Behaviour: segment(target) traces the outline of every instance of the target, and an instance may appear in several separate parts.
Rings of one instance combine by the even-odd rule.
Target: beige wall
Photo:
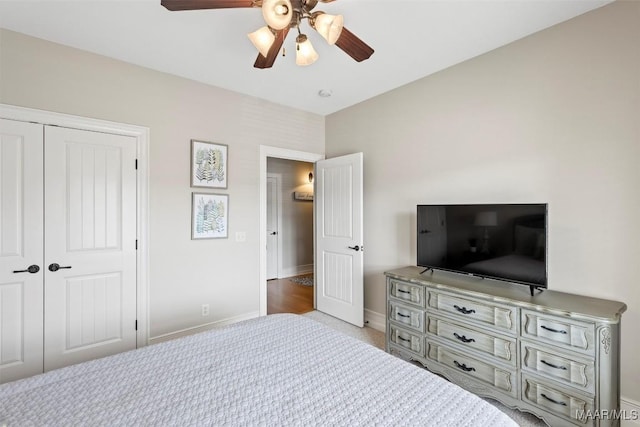
[[[622,369],[622,395],[640,402],[640,342],[636,328],[640,321],[640,2],[617,2],[327,117],[326,124],[326,157],[362,151],[365,159],[365,307],[384,314],[384,270],[415,263],[415,210],[418,203],[549,202],[549,285],[551,289],[624,301],[629,307],[623,318]]]
[[[150,127],[150,213],[149,217],[150,255],[150,337],[215,321],[259,312],[259,148],[260,144],[317,153],[324,152],[324,118],[235,93],[0,29],[0,103],[15,105]],[[189,164],[190,142],[192,138],[223,143],[229,146],[229,187],[222,192],[230,195],[229,239],[191,241],[190,236],[190,197]],[[247,232],[247,242],[235,242],[236,231]],[[211,316],[201,317],[201,304],[210,304]]]
[[[293,196],[294,191],[307,192],[313,191],[313,185],[308,182],[308,174],[313,171],[313,163],[274,158],[267,158],[267,172],[280,174],[282,178],[281,183],[282,228],[280,232],[283,245],[281,262],[283,277],[291,276],[301,273],[313,272],[313,202],[296,200]]]

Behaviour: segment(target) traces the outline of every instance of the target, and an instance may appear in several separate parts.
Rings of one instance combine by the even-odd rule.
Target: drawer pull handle
[[[412,317],[410,315],[406,315],[398,312],[397,314],[396,312],[397,316],[399,316],[404,318],[408,318]]]
[[[555,400],[551,398],[550,398],[543,393],[540,395],[547,400],[555,404],[563,406],[567,406],[568,405],[564,402],[560,402]]]
[[[468,309],[465,307],[459,307],[458,305],[454,305],[454,308],[458,311],[466,315],[469,314],[470,314],[477,312],[473,309]]]
[[[548,327],[544,325],[540,325],[541,328],[554,333],[567,334],[567,331],[563,330],[558,330]]]
[[[412,340],[404,338],[400,336],[397,336],[398,339],[405,342],[409,342]]]
[[[406,294],[410,294],[410,291],[403,290],[401,289],[397,289],[397,292]]]
[[[475,342],[475,339],[471,338],[465,338],[467,337],[463,335],[461,336],[458,334],[454,332],[453,335],[459,340],[465,343]]]
[[[462,370],[466,372],[475,371],[476,371],[476,369],[472,367],[467,367],[466,364],[461,364],[458,362],[454,360],[454,362],[455,366]]]
[[[542,363],[550,367],[557,369],[563,370],[567,370],[568,369],[564,366],[558,366],[548,362],[544,360],[540,360],[541,362]]]

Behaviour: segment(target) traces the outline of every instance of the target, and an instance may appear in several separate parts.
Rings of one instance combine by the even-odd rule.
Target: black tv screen
[[[417,205],[417,265],[427,268],[439,269],[501,280],[543,288],[547,288],[547,204],[470,204],[468,205]]]

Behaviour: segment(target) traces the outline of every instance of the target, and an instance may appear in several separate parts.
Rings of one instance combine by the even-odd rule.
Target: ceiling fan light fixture
[[[318,33],[331,45],[335,44],[340,36],[344,25],[344,20],[342,15],[329,15],[322,12],[315,14],[314,19],[310,21]]]
[[[319,56],[305,34],[299,34],[296,39],[296,64],[300,66],[305,66],[313,64],[317,60]]]
[[[276,30],[280,30],[289,26],[293,15],[293,9],[290,0],[264,0],[262,4],[262,11],[263,17],[268,26]]]
[[[248,34],[248,37],[253,44],[255,46],[262,56],[267,57],[269,51],[275,40],[275,36],[271,30],[268,26],[265,26],[252,33]]]

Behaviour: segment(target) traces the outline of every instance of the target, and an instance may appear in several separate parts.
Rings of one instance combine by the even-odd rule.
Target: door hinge
[[[137,332],[138,328],[138,322],[139,321],[135,320],[135,329]]]
[[[135,169],[138,170],[138,159],[135,159]]]
[[[138,250],[138,239],[136,239],[135,242],[135,250]]]

